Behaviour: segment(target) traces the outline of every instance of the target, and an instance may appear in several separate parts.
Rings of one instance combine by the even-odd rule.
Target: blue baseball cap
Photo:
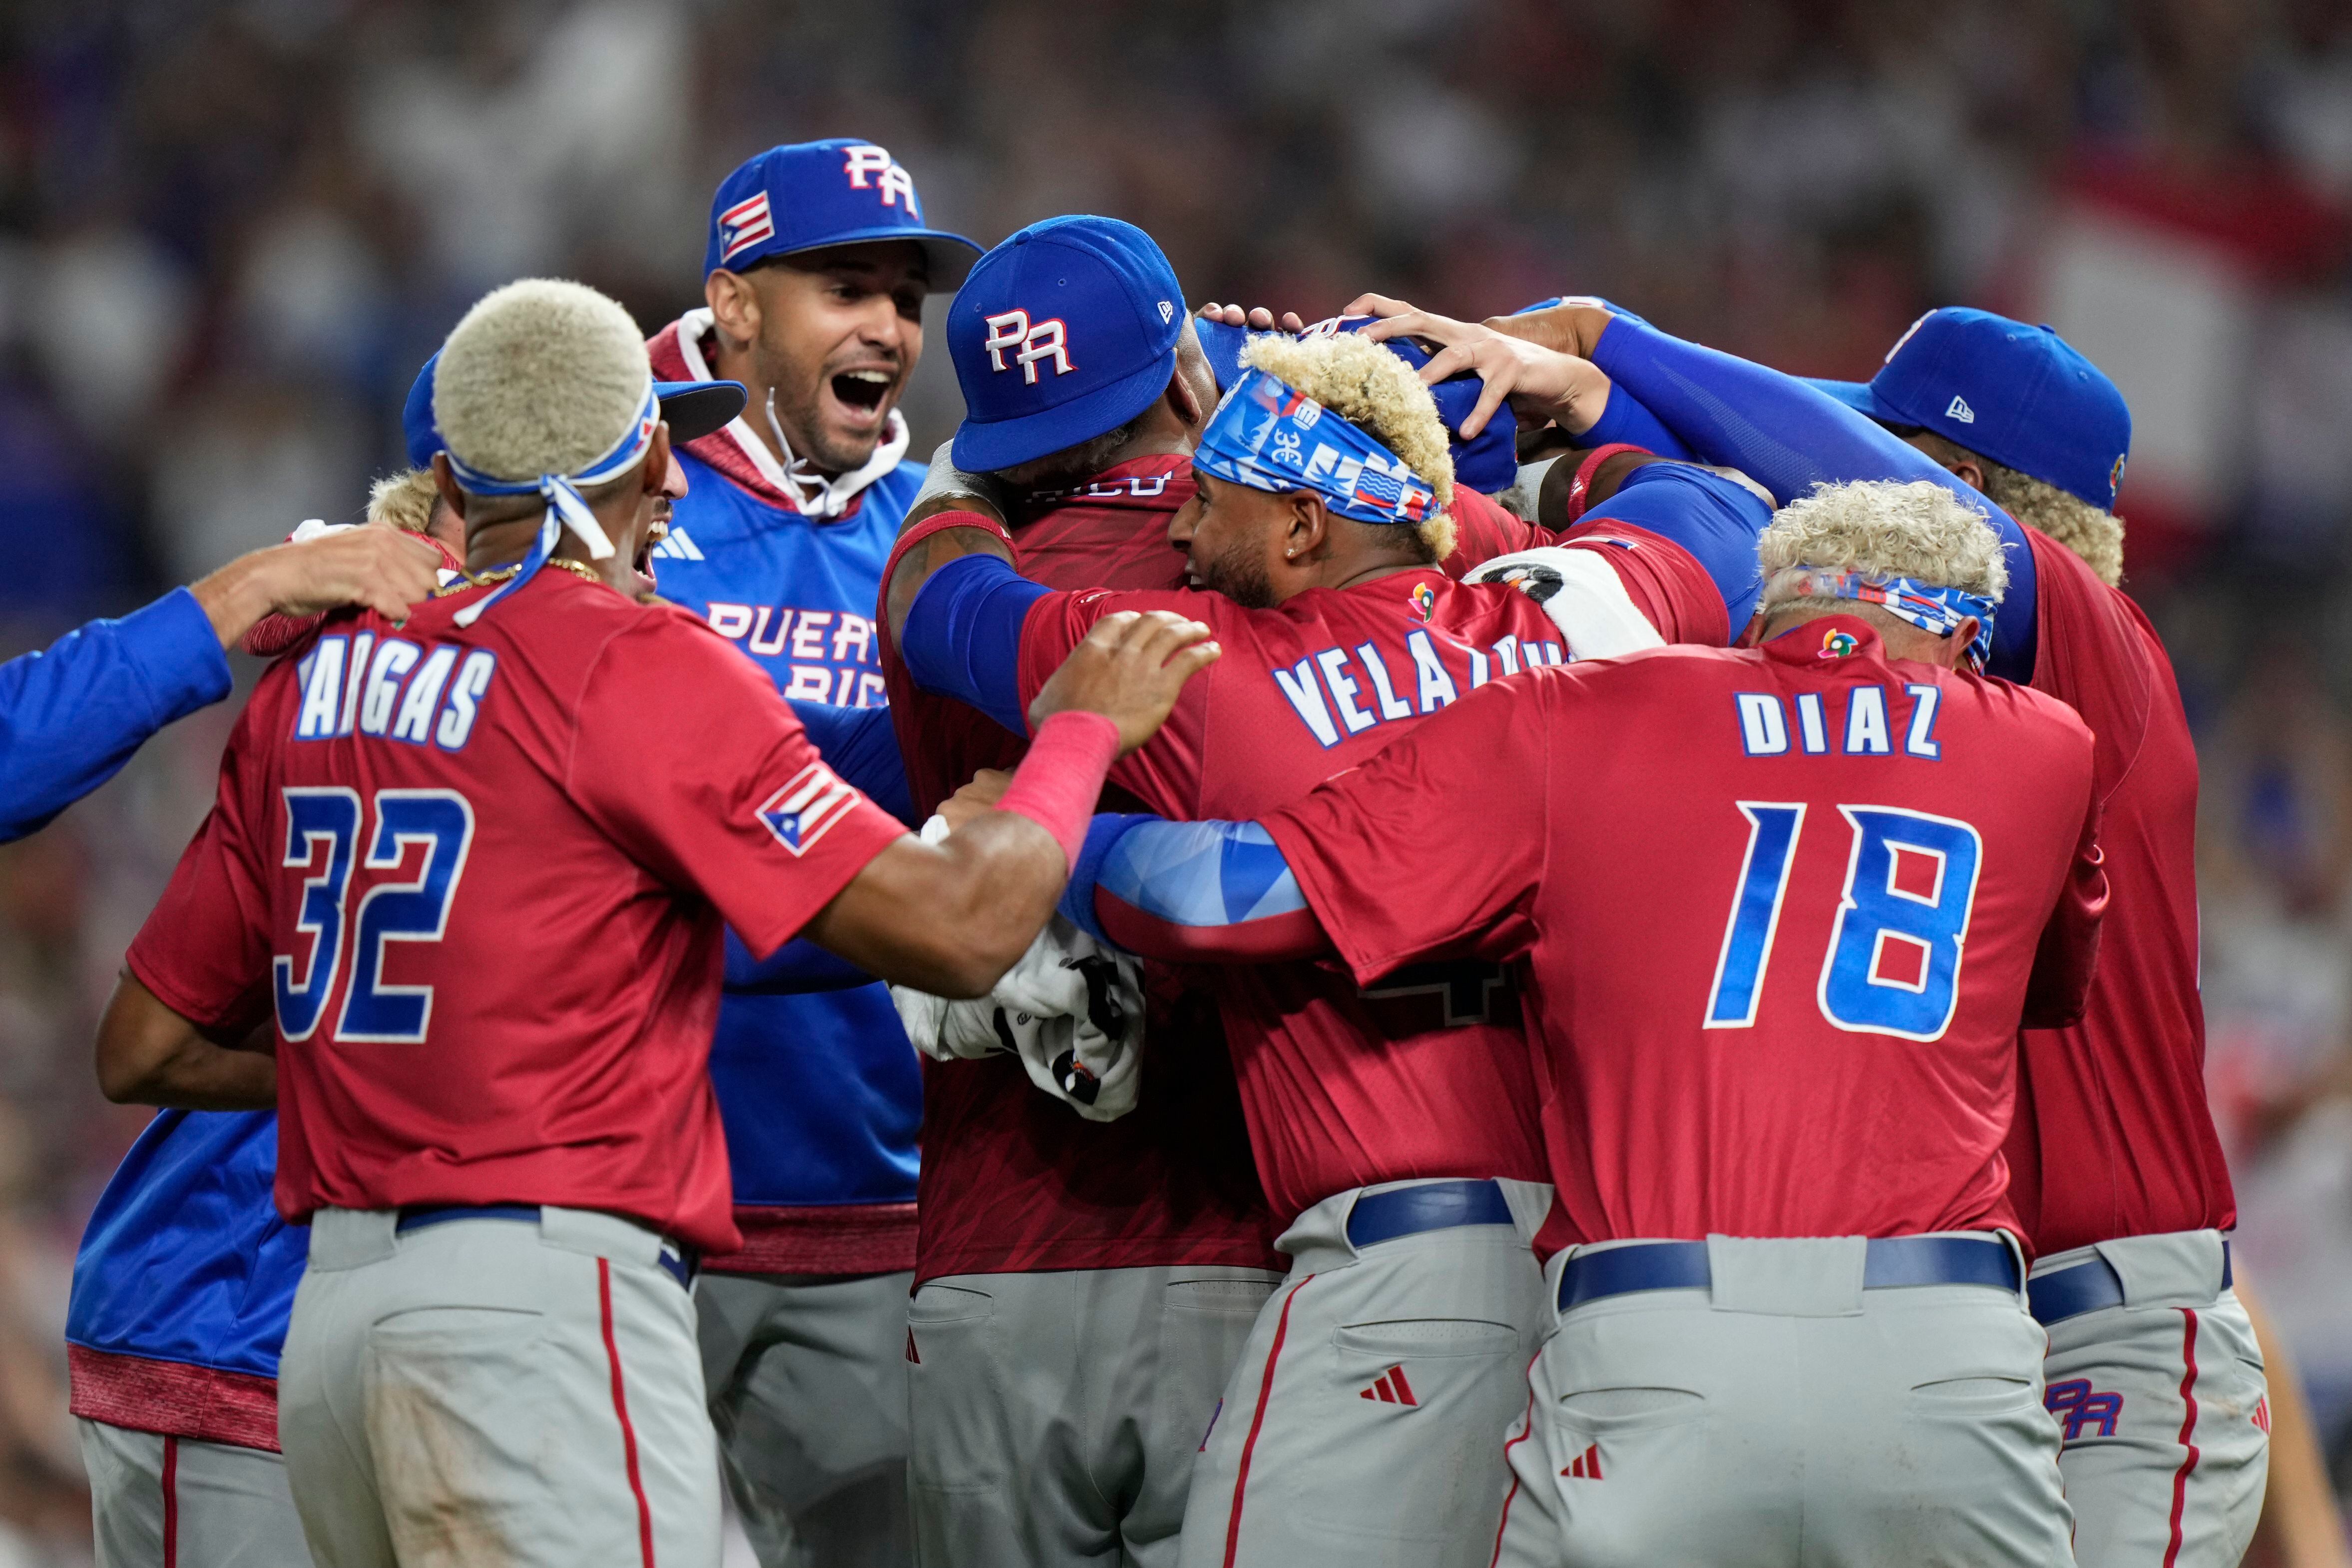
[[[673,442],[690,441],[722,428],[744,408],[749,395],[741,384],[730,381],[655,382],[662,418],[670,426]],[[411,468],[426,468],[446,445],[436,424],[433,404],[433,384],[438,359],[438,351],[426,361],[412,385],[403,409],[404,444]]]
[[[859,139],[837,139],[773,147],[740,165],[721,182],[713,199],[705,263],[706,277],[722,268],[739,273],[769,258],[856,243],[900,240],[915,242],[925,253],[930,289],[943,291],[958,287],[969,273],[982,247],[961,236],[925,227],[912,177],[885,149]]]
[[[1472,413],[1484,389],[1482,377],[1465,371],[1445,379],[1429,388],[1447,434],[1456,482],[1490,495],[1508,489],[1516,479],[1517,470],[1516,418],[1507,403],[1499,407],[1477,437],[1466,442],[1459,436],[1459,424]],[[1202,318],[1194,318],[1194,329],[1223,394],[1241,379],[1241,353],[1250,337],[1266,334]],[[1410,338],[1392,338],[1382,344],[1418,373],[1433,356]],[[1378,317],[1339,317],[1307,329],[1309,335],[1330,331],[1360,331]]]
[[[2122,480],[2132,432],[2128,407],[2114,383],[2047,325],[2029,325],[1980,310],[1955,307],[1934,310],[1916,321],[1889,352],[1882,368],[1869,384],[1818,380],[1811,384],[1882,424],[1927,429],[2002,465],[2056,487],[2102,510],[2112,510]]]
[[[947,314],[947,342],[968,411],[952,445],[956,466],[971,471],[989,472],[1043,458],[1115,429],[1144,411],[1169,385],[1188,314],[1172,267],[1148,233],[1118,219],[1080,215],[1052,218],[1022,229],[991,250],[975,265]]]

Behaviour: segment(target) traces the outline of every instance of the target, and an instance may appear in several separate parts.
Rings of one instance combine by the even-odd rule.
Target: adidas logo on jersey
[[[1974,424],[1976,416],[1970,407],[1960,395],[1955,395],[1946,411],[1946,417],[1966,424]]]
[[[1589,1445],[1585,1451],[1574,1458],[1570,1466],[1560,1472],[1564,1477],[1599,1481],[1604,1479],[1596,1444]]]
[[[1417,1405],[1418,1402],[1405,1376],[1402,1367],[1399,1364],[1393,1366],[1360,1393],[1360,1398],[1405,1405]]]
[[[682,528],[672,524],[665,537],[654,546],[651,554],[657,558],[698,561],[706,558]]]

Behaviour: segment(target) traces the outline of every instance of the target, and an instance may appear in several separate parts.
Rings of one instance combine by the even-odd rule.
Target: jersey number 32
[[[1815,991],[1821,1016],[1837,1029],[1931,1042],[1940,1038],[1952,1022],[1981,856],[1980,836],[1966,822],[1890,806],[1839,805],[1852,834],[1843,888]],[[1738,802],[1750,829],[1703,1025],[1711,1030],[1753,1026],[1807,808],[1800,804]]]
[[[291,1043],[314,1035],[348,962],[351,979],[331,1034],[337,1041],[419,1043],[425,1040],[432,1009],[431,986],[386,984],[381,974],[388,942],[438,942],[445,931],[449,906],[462,875],[476,825],[470,803],[456,791],[436,788],[380,790],[373,799],[373,832],[365,834],[362,797],[350,787],[288,787],[283,790],[289,825],[282,865],[305,870],[295,929],[310,943],[307,963],[282,953],[272,961],[275,1005],[280,1036]],[[425,847],[413,879],[376,881],[346,910],[354,859],[363,842],[366,869],[397,872],[415,844]]]

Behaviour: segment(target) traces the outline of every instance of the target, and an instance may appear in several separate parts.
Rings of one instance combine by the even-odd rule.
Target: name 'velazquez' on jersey
[[[455,751],[465,747],[496,670],[496,656],[488,650],[440,643],[429,649],[409,640],[364,633],[324,637],[297,665],[303,694],[292,739],[316,741],[357,734]]]
[[[1456,660],[1450,669],[1428,627],[1416,627],[1405,637],[1409,670],[1391,665],[1375,641],[1369,639],[1352,648],[1339,645],[1312,653],[1289,668],[1276,668],[1269,672],[1296,714],[1326,750],[1380,723],[1432,713],[1498,675],[1517,674],[1526,668],[1568,662],[1563,646],[1557,642],[1523,641],[1515,636],[1503,637],[1487,652],[1448,638],[1444,647]]]

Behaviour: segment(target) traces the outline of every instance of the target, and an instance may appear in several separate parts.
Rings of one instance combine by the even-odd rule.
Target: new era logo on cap
[[[769,195],[762,191],[721,213],[718,218],[720,238],[722,262],[730,260],[750,247],[774,236]]]
[[[822,763],[812,763],[759,806],[757,816],[780,844],[796,857],[803,855],[836,822],[845,816],[857,796],[856,791]]]
[[[1955,395],[1946,411],[1946,417],[1968,424],[1975,424],[1976,415],[1962,396]]]

